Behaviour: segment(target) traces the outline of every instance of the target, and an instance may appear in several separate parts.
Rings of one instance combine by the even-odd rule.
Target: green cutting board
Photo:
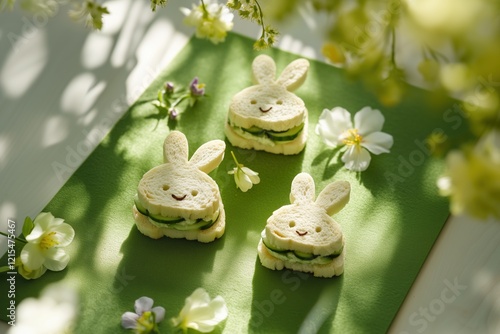
[[[220,166],[210,174],[219,185],[226,212],[226,232],[222,238],[210,244],[164,238],[153,240],[141,234],[135,227],[131,209],[137,185],[144,172],[162,163],[162,144],[167,134],[175,128],[188,136],[190,155],[202,144],[213,139],[226,139],[223,130],[229,102],[232,96],[251,84],[251,62],[259,52],[252,50],[252,40],[230,33],[225,43],[216,46],[204,40],[192,39],[171,64],[151,85],[44,209],[75,227],[76,237],[68,250],[71,256],[70,265],[62,272],[47,272],[41,279],[26,281],[19,276],[17,280],[17,303],[30,296],[36,296],[50,282],[63,281],[75,286],[81,294],[81,308],[76,333],[125,333],[120,324],[121,313],[132,310],[135,299],[144,296],[152,297],[157,305],[165,306],[167,319],[177,315],[186,297],[199,287],[205,288],[213,298],[219,294],[227,301],[229,317],[216,331],[227,333],[288,333],[299,332],[374,333],[387,331],[443,226],[449,214],[446,201],[438,196],[435,183],[443,167],[443,162],[429,156],[423,140],[433,131],[452,132],[452,125],[442,116],[447,107],[435,110],[430,106],[428,93],[412,87],[403,103],[393,108],[382,107],[375,97],[360,84],[346,79],[343,71],[313,60],[306,82],[296,92],[304,101],[309,111],[309,138],[305,151],[293,157],[233,148],[228,141],[225,157]],[[327,279],[290,271],[273,271],[260,266],[256,248],[267,219],[280,206],[288,204],[291,181],[301,171],[309,172],[315,180],[317,192],[334,180],[348,180],[352,186],[351,201],[335,218],[342,226],[346,241],[346,260],[344,276]],[[326,147],[314,132],[321,110],[341,106],[353,113],[367,105],[381,110],[387,118],[383,130],[393,135],[395,143],[390,154],[374,156],[368,170],[360,174],[346,170],[340,160],[341,152]],[[183,114],[175,125],[159,118],[156,109],[151,103],[166,80],[185,85],[195,76],[199,77],[209,95]],[[245,194],[237,189],[232,176],[226,173],[234,167],[231,149],[242,163],[260,173],[261,182]],[[278,72],[299,56],[275,49],[263,51],[276,60]],[[159,325],[163,333],[173,329],[167,320]],[[3,278],[0,282],[0,291],[8,291],[7,283]],[[0,309],[5,310],[8,301],[2,297]]]

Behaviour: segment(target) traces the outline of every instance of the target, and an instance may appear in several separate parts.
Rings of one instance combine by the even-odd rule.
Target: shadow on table
[[[253,287],[251,317],[248,328],[248,333],[305,333],[328,332],[335,316],[340,297],[343,284],[343,276],[331,278],[317,278],[310,274],[288,270],[276,271],[263,267],[257,258],[253,280]]]

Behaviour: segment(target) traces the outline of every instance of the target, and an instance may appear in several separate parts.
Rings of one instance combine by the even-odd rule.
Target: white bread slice
[[[178,131],[171,131],[165,140],[163,149],[164,157],[164,164],[153,168],[146,173],[139,182],[137,190],[137,196],[133,210],[137,226],[142,233],[156,239],[165,235],[174,238],[196,239],[202,242],[210,242],[224,234],[225,224],[225,215],[217,183],[207,174],[217,167],[223,159],[226,144],[220,140],[213,140],[204,144],[197,149],[192,158],[188,161],[188,144],[186,136]],[[138,211],[136,205],[140,207],[140,211],[155,219],[174,218],[184,218],[188,220],[202,219],[208,221],[219,215],[218,221],[212,226],[206,230],[199,230],[181,231],[164,227],[159,227],[149,221],[149,218]]]
[[[282,86],[274,84],[264,86],[262,85],[253,86],[246,88],[234,96],[231,101],[229,107],[228,118],[230,123],[245,128],[249,128],[256,126],[267,130],[280,131],[284,131],[301,124],[307,114],[307,109],[303,101],[296,95],[288,91]],[[269,110],[264,112],[261,110]]]
[[[345,247],[340,255],[327,264],[311,264],[285,261],[277,258],[270,254],[267,248],[263,243],[261,239],[257,247],[259,260],[264,267],[274,270],[281,270],[285,268],[302,272],[311,273],[316,277],[323,277],[328,278],[341,275],[344,270],[344,261]]]
[[[270,247],[275,247],[276,249],[295,250],[306,253],[325,256],[338,252],[344,246],[342,228],[334,219],[327,215],[325,211],[311,203],[312,204],[300,203],[297,203],[284,206],[274,211],[272,215],[267,221],[265,229],[266,235],[266,239]]]
[[[192,230],[182,231],[169,228],[161,228],[154,225],[149,221],[148,217],[141,214],[137,209],[135,205],[133,207],[133,213],[137,228],[143,234],[154,239],[158,239],[164,236],[172,238],[184,238],[188,240],[196,240],[205,243],[211,242],[223,235],[225,231],[225,213],[222,202],[219,203],[219,216],[217,222],[209,228],[204,230]]]
[[[258,55],[252,63],[252,69],[255,85],[246,88],[232,97],[229,107],[227,121],[231,126],[225,125],[225,133],[232,145],[243,148],[261,150],[278,154],[297,154],[306,146],[308,128],[307,124],[308,112],[303,100],[291,92],[303,84],[309,68],[309,62],[305,59],[298,59],[286,66],[279,78],[275,80],[276,68],[274,60],[266,55]],[[305,122],[306,126],[302,130],[300,136],[290,143],[275,143],[270,140],[262,140],[251,138],[245,135],[241,135],[230,126],[247,129],[254,127],[275,132],[284,132],[300,125]]]
[[[300,271],[311,272],[316,276],[329,277],[342,274],[344,259],[344,238],[341,226],[329,214],[341,210],[349,200],[350,192],[350,186],[348,182],[338,181],[330,184],[323,189],[315,201],[315,186],[314,179],[307,173],[298,173],[292,181],[290,196],[291,204],[285,205],[274,211],[266,223],[260,243],[258,247],[259,257],[263,265],[272,269],[280,269],[287,268]],[[284,258],[280,258],[280,251],[294,251],[298,259],[309,258],[309,254],[321,256],[330,256],[334,254],[341,254],[330,262],[326,264],[306,262],[295,260],[289,254]],[[299,253],[306,253],[305,257]]]
[[[225,132],[226,136],[232,145],[238,147],[246,149],[252,149],[264,151],[275,154],[294,155],[300,153],[304,148],[306,144],[308,136],[307,128],[308,126],[307,116],[304,122],[304,128],[298,136],[292,141],[282,143],[276,142],[272,144],[269,144],[243,137],[234,131],[234,130],[226,121],[225,128]]]
[[[160,215],[168,217],[181,217],[189,219],[194,219],[211,217],[219,208],[219,189],[215,181],[208,175],[189,163],[182,166],[170,163],[166,163],[153,168],[145,174],[139,183],[137,191],[139,201],[151,214]]]

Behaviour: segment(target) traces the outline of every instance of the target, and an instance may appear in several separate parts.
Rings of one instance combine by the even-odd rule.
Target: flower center
[[[362,143],[363,138],[359,133],[357,129],[350,129],[346,131],[341,135],[342,141],[345,145],[351,146],[354,145],[358,146]]]
[[[40,247],[46,250],[50,249],[59,244],[55,237],[57,232],[53,231],[43,236],[40,242]]]
[[[145,311],[140,317],[137,321],[137,325],[136,328],[138,333],[151,333],[155,328],[155,324],[154,313],[150,311]]]

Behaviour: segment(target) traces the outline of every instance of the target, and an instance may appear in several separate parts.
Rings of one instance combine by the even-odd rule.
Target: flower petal
[[[140,315],[145,312],[148,311],[150,311],[152,307],[154,302],[153,299],[149,298],[150,297],[143,296],[136,300],[134,306],[135,312]]]
[[[336,107],[331,110],[324,109],[318,121],[316,128],[316,132],[323,140],[327,145],[335,147],[341,145],[342,143],[339,137],[347,130],[352,128],[351,116],[349,112],[345,109],[340,107]]]
[[[37,244],[27,243],[22,249],[20,257],[23,264],[27,270],[32,271],[38,270],[45,262],[45,258],[43,254]]]
[[[257,172],[255,172],[249,168],[245,167],[242,167],[242,170],[248,177],[253,184],[258,184],[260,181],[260,177],[259,177]]]
[[[354,126],[359,132],[362,136],[366,136],[373,132],[377,132],[382,130],[383,125],[385,121],[384,117],[380,111],[376,109],[372,109],[371,107],[364,107],[354,115]]]
[[[135,329],[137,324],[137,320],[138,320],[140,316],[138,314],[131,312],[125,312],[122,316],[121,321],[122,327],[126,329]]]
[[[347,169],[359,172],[363,171],[367,169],[371,161],[371,157],[368,151],[364,148],[357,146],[353,145],[346,151],[342,157],[342,161],[344,162]]]
[[[228,315],[228,310],[225,301],[221,296],[217,296],[211,301],[210,306],[214,310],[215,314],[214,316],[214,320],[218,323],[226,319]]]
[[[160,306],[156,306],[151,309],[152,312],[155,313],[155,322],[158,323],[164,320],[165,314],[165,310],[164,308]]]
[[[248,176],[245,174],[240,170],[235,174],[235,181],[238,188],[243,192],[245,192],[252,188],[253,184]]]
[[[44,252],[45,257],[45,261],[44,266],[48,269],[54,271],[60,271],[66,268],[67,264],[69,263],[70,257],[63,248],[57,248],[53,247],[55,248],[51,248]]]
[[[27,269],[22,263],[17,267],[18,269],[18,273],[26,279],[28,280],[32,279],[36,279],[42,276],[47,270],[47,268],[42,265],[41,267],[35,270],[27,270]]]
[[[75,235],[75,231],[74,230],[70,225],[66,223],[63,223],[59,225],[52,228],[52,231],[56,232],[55,238],[58,244],[58,247],[64,247],[69,245],[73,240]]]
[[[393,144],[393,136],[383,132],[373,132],[363,138],[361,145],[367,149],[372,153],[377,155],[383,153],[389,153],[391,148]]]
[[[43,235],[45,232],[45,231],[40,224],[34,224],[34,226],[30,234],[24,238],[30,243],[37,243],[41,240],[39,240]]]

